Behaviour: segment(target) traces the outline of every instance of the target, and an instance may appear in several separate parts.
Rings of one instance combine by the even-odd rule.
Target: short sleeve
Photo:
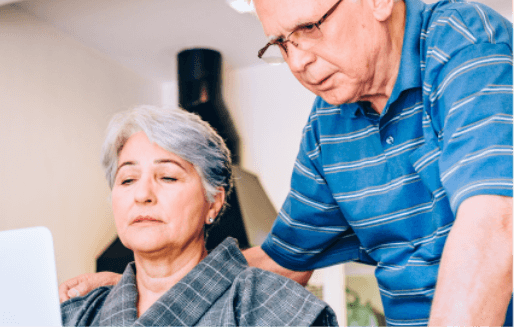
[[[293,170],[290,191],[281,209],[270,233],[262,246],[263,250],[276,262],[286,268],[299,271],[314,269],[352,260],[358,260],[360,244],[353,231],[350,227],[333,196],[322,173],[321,155],[318,138],[319,130],[316,107],[319,103],[319,98],[315,103],[307,124],[304,129],[300,149]]]
[[[441,182],[449,198],[452,211],[456,215],[459,205],[466,199],[475,195],[488,194],[512,197],[513,178],[512,139],[512,120],[513,108],[512,85],[512,50],[509,45],[485,43],[468,46],[452,57],[438,75],[437,82],[430,95],[433,124],[438,136],[441,149],[439,164]]]

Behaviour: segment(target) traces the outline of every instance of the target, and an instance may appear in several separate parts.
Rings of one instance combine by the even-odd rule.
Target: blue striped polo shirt
[[[513,162],[512,155],[512,24],[485,5],[456,1],[444,1],[431,5],[415,0],[405,0],[407,15],[399,74],[389,100],[381,115],[373,111],[368,103],[363,102],[334,106],[317,97],[304,130],[300,148],[293,172],[290,191],[262,248],[279,264],[292,270],[309,270],[349,261],[356,261],[377,266],[375,270],[388,325],[427,325],[442,251],[460,204],[469,197],[481,194],[492,194],[512,197]]]

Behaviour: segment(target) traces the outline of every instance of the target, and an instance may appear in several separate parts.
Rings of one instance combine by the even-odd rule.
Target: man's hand
[[[117,284],[120,279],[122,275],[110,272],[98,272],[100,273],[84,274],[80,275],[76,277],[66,281],[59,286],[59,295],[61,303],[74,297],[81,296],[85,295],[94,289],[103,286],[113,285]]]
[[[262,250],[261,246],[255,247],[242,251],[249,265],[252,266],[273,272],[280,275],[284,276],[293,280],[304,286],[306,285],[312,275],[313,271],[294,271],[283,267],[278,264]]]
[[[438,326],[461,325],[498,326],[503,324],[513,288],[512,271],[513,261],[512,244],[512,198],[489,195],[479,195],[467,199],[459,207],[456,219],[445,245],[439,270],[439,274],[431,312],[429,325]]]

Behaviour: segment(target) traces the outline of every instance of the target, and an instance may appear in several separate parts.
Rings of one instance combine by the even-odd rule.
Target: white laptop
[[[61,319],[53,241],[50,231],[43,226],[23,229],[4,231],[0,231],[0,326],[61,326]]]

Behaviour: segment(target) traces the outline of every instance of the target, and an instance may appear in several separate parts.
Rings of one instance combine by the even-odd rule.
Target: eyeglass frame
[[[277,41],[281,38],[278,38],[268,42],[265,46],[258,51],[258,57],[260,60],[268,48],[272,45],[277,45],[281,47],[287,55],[287,49],[284,43],[290,42],[296,46],[293,41],[289,40],[292,35],[300,29],[307,27],[307,26],[311,26],[316,27],[321,33],[320,25],[335,11],[338,6],[343,0],[338,0],[322,17],[320,20],[314,23],[309,23],[298,26],[288,35],[284,41]]]

